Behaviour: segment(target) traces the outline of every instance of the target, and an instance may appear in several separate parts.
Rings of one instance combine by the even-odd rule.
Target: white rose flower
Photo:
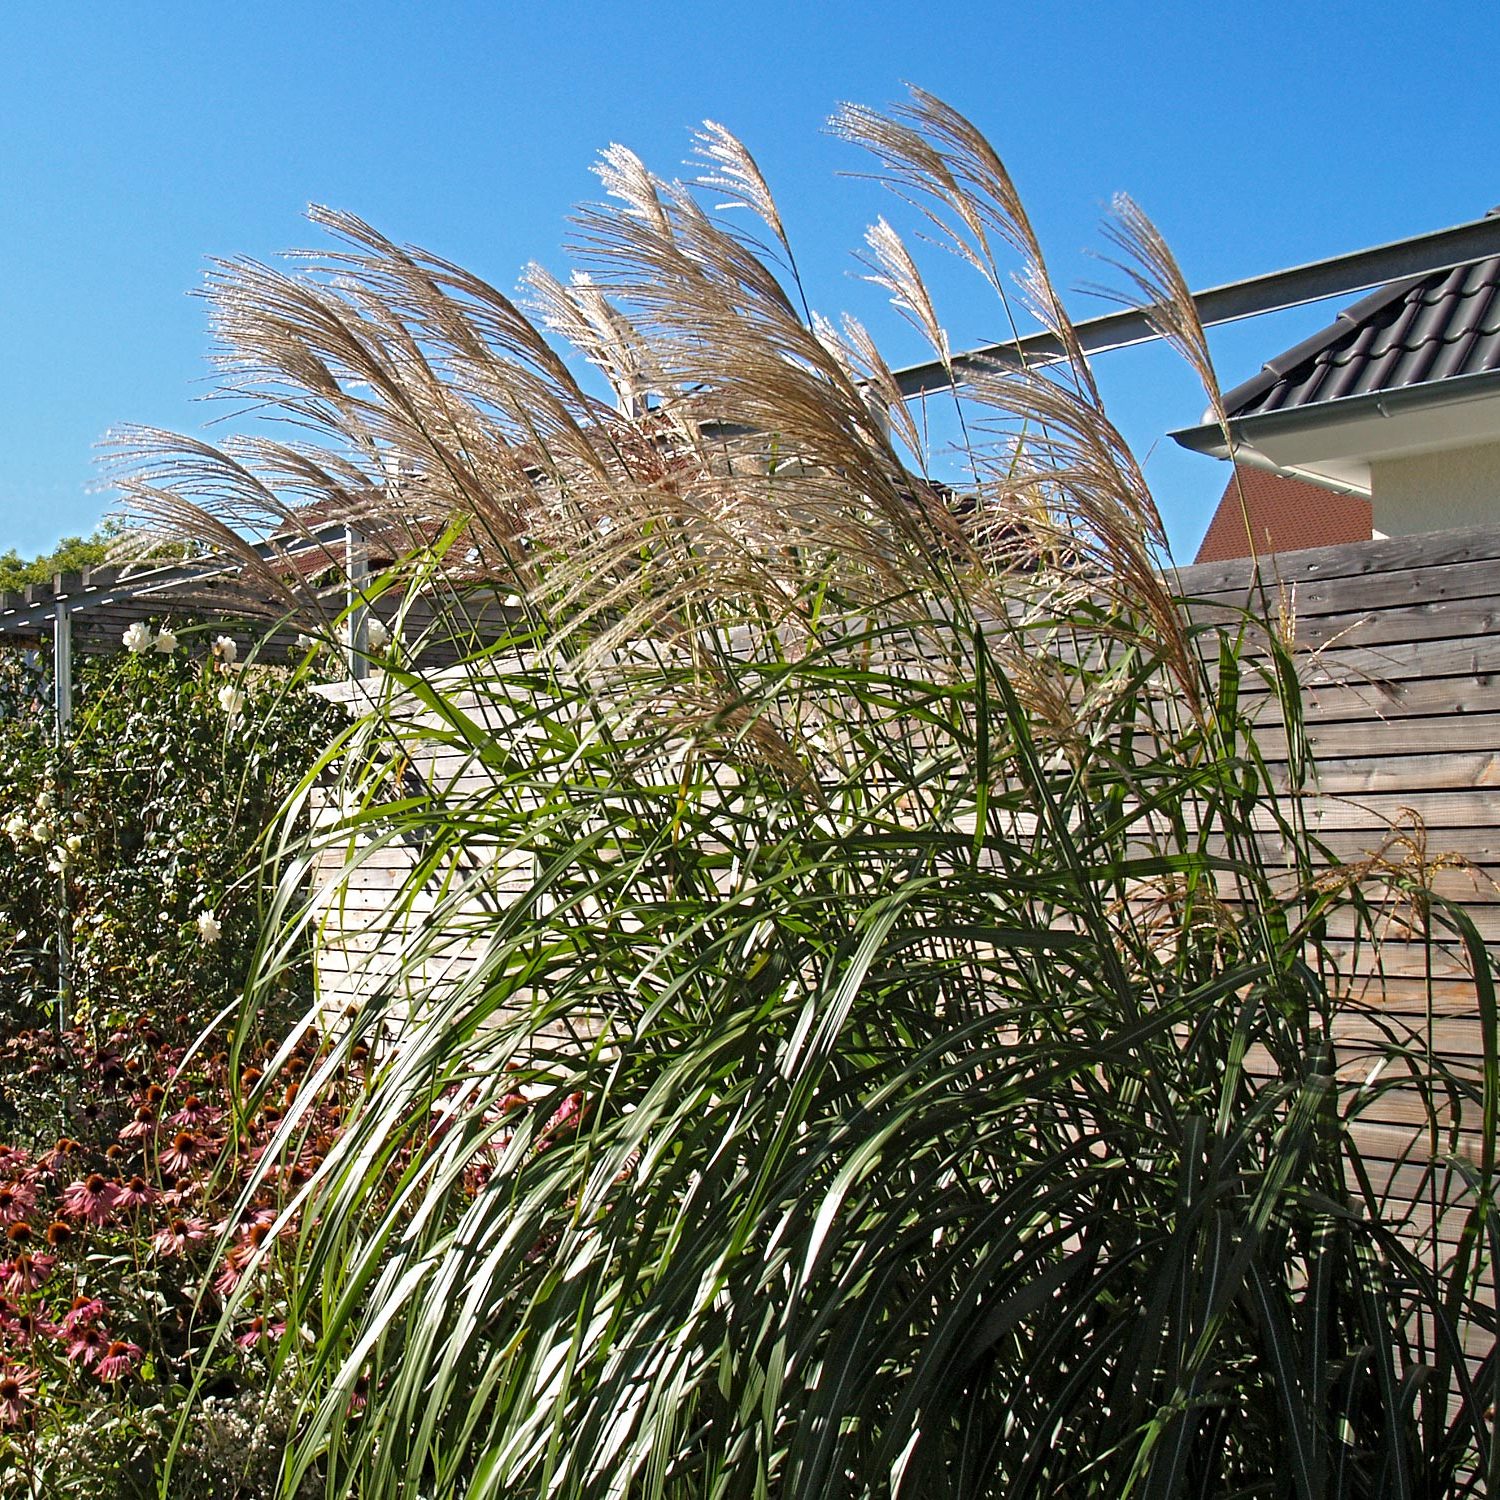
[[[367,629],[367,639],[370,651],[381,652],[391,643],[391,632],[382,620],[372,615],[368,620]]]
[[[240,690],[227,684],[218,691],[217,697],[220,708],[231,722],[235,721],[241,714],[244,704],[244,693]]]
[[[296,638],[296,648],[305,651],[315,651],[321,648],[321,641],[310,635],[303,633],[299,633]]]
[[[51,792],[44,790],[39,792],[35,800],[35,806],[43,811],[50,810],[54,804],[54,799]]]
[[[135,621],[125,631],[122,638],[124,646],[131,654],[140,655],[147,651],[151,644],[151,634],[144,622]]]
[[[178,643],[177,636],[169,627],[163,627],[154,641],[154,649],[157,653],[165,655],[174,652]]]
[[[225,635],[221,635],[213,642],[213,654],[226,665],[231,665],[236,662],[238,655],[238,648],[234,639]]]
[[[70,856],[78,854],[82,848],[83,840],[79,834],[68,835],[64,842],[64,847]]]
[[[214,912],[210,910],[204,910],[197,915],[196,923],[200,940],[203,944],[213,944],[219,941],[221,934],[221,927]]]

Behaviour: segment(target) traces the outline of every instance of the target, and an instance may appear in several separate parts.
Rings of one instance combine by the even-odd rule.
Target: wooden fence
[[[1198,619],[1233,627],[1241,609],[1282,617],[1299,653],[1307,734],[1318,765],[1316,783],[1301,809],[1335,863],[1383,855],[1394,864],[1425,859],[1434,891],[1463,901],[1492,953],[1500,948],[1500,537],[1500,528],[1375,541],[1275,556],[1256,567],[1247,561],[1195,566],[1177,575]],[[1352,928],[1333,936],[1350,1003],[1340,1022],[1341,1074],[1352,1084],[1369,1085],[1388,1038],[1411,1041],[1445,1061],[1460,1078],[1475,1078],[1482,1037],[1470,965],[1459,947],[1420,941],[1418,913],[1396,901],[1382,916],[1382,944],[1355,943]],[[396,844],[367,857],[326,923],[319,967],[325,993],[333,1004],[356,998],[392,972],[400,931],[389,927],[390,897],[412,866],[414,852]],[[1412,1214],[1412,1230],[1451,1239],[1453,1217],[1424,1210],[1442,1183],[1431,1175],[1433,1135],[1412,1090],[1369,1088],[1358,1133],[1377,1177]],[[1274,697],[1246,673],[1244,693],[1259,696],[1260,743],[1274,767],[1286,768],[1286,742]],[[423,971],[432,978],[461,968],[466,950],[462,937]],[[443,781],[461,769],[438,755],[414,772]],[[1471,1155],[1481,1145],[1471,1131],[1456,1143]],[[420,903],[404,921],[419,926],[425,914]]]
[[[1500,529],[1486,528],[1346,545],[1266,558],[1257,569],[1248,561],[1195,566],[1179,574],[1183,593],[1200,600],[1197,617],[1230,619],[1240,607],[1276,617],[1283,608],[1299,657],[1307,738],[1316,759],[1316,778],[1303,810],[1335,862],[1381,857],[1396,865],[1423,864],[1433,892],[1462,902],[1493,957],[1500,948]],[[1470,1127],[1451,1139],[1434,1130],[1414,1090],[1402,1087],[1386,1055],[1389,1040],[1414,1044],[1471,1085],[1479,1080],[1481,1022],[1469,956],[1458,942],[1424,942],[1422,912],[1394,899],[1379,911],[1380,945],[1354,944],[1352,927],[1333,934],[1349,1002],[1339,1021],[1341,1077],[1365,1096],[1355,1131],[1375,1180],[1416,1237],[1434,1236],[1436,1256],[1455,1236],[1460,1216],[1438,1205],[1465,1199],[1459,1181],[1439,1163],[1451,1149],[1474,1160],[1483,1149],[1472,1106],[1464,1115]],[[1266,694],[1260,743],[1278,770],[1286,771],[1286,742],[1273,696]]]

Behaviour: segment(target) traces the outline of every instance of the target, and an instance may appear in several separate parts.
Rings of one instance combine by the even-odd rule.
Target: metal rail
[[[1368,289],[1410,277],[1453,268],[1500,253],[1500,212],[1458,225],[1214,287],[1192,294],[1202,324],[1212,326]],[[1016,340],[988,345],[952,356],[952,373],[938,360],[895,371],[902,394],[909,398],[944,390],[963,381],[966,370],[995,365],[1015,367],[1051,363],[1063,357],[1061,342],[1050,332],[1041,332]],[[1151,341],[1160,336],[1144,310],[1130,308],[1077,323],[1075,329],[1085,354],[1096,354]]]

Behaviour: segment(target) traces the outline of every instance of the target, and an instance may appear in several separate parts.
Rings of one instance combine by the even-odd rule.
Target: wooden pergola
[[[75,653],[97,654],[118,649],[127,628],[174,610],[221,621],[228,627],[256,622],[263,633],[269,621],[272,639],[287,611],[283,602],[247,591],[239,567],[229,562],[192,560],[131,568],[107,566],[54,576],[50,584],[29,586],[21,593],[0,593],[0,643],[41,645],[50,637],[53,657],[52,690],[55,735],[62,742],[72,715]],[[367,674],[369,605],[363,592],[369,575],[368,549],[356,530],[345,522],[332,522],[293,539],[275,538],[254,548],[264,558],[317,560],[339,574],[339,581],[313,595],[330,616],[343,615],[348,625],[345,658],[350,676],[360,678]]]

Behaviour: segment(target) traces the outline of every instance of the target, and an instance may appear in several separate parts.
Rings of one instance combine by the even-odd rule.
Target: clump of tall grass
[[[387,597],[434,601],[449,665],[427,672],[413,633],[351,697],[351,730],[328,757],[340,819],[283,859],[246,1018],[274,979],[287,936],[354,893],[376,852],[406,847],[411,873],[370,925],[382,951],[358,1006],[327,1003],[302,1021],[325,1040],[327,1078],[369,1068],[369,1092],[306,1187],[288,1319],[277,1375],[302,1401],[284,1485],[324,1463],[332,1494],[453,1496],[1477,1494],[1492,1477],[1495,1012],[1489,958],[1463,913],[1422,897],[1471,958],[1489,1045],[1472,1082],[1408,1058],[1433,1121],[1483,1126],[1444,1240],[1394,1216],[1359,1155],[1360,1088],[1340,1086],[1331,917],[1366,922],[1361,869],[1334,878],[1256,745],[1255,704],[1281,703],[1295,778],[1305,774],[1292,660],[1275,632],[1205,626],[1173,595],[1148,484],[1104,408],[1009,175],[972,125],[920,92],[888,115],[847,107],[835,126],[1004,299],[1019,260],[1026,301],[1067,350],[1053,367],[973,369],[955,402],[966,445],[943,481],[870,333],[810,314],[774,201],[748,150],[717,125],[700,136],[704,188],[662,181],[620,147],[599,168],[610,201],[579,219],[580,277],[529,273],[529,311],[466,272],[336,213],[315,216],[344,246],[289,273],[243,262],[218,268],[212,288],[228,384],[299,428],[220,452],[153,433],[131,438],[137,517],[241,552],[242,529],[296,527],[303,504],[405,543]],[[1148,223],[1125,205],[1118,232],[1163,329],[1212,376],[1182,280]],[[882,220],[866,238],[871,273],[947,359],[934,301],[902,238]],[[476,590],[511,592],[504,630],[463,631]],[[310,902],[301,878],[317,849],[342,860],[333,894]],[[701,191],[758,215],[759,239],[702,206]],[[282,1130],[288,1153],[319,1090],[304,1084]],[[265,580],[295,599],[289,567]]]

